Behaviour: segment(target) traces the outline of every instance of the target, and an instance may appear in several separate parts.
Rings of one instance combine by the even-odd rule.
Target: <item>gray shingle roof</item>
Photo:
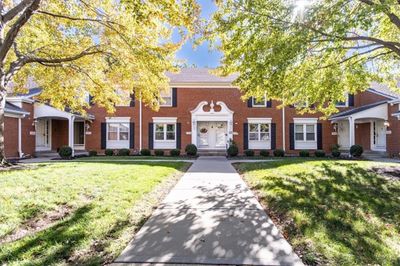
[[[224,77],[217,76],[209,72],[214,69],[206,68],[182,68],[179,73],[175,73],[167,72],[166,74],[170,79],[170,83],[232,83],[236,79],[237,75],[232,75]]]
[[[335,114],[330,117],[330,119],[335,119],[348,116],[365,110],[375,107],[388,102],[390,100],[382,100],[384,101],[380,101],[366,105],[355,108],[348,110],[343,111]]]
[[[385,85],[380,83],[374,82],[372,82],[370,86],[371,86],[368,90],[368,91],[375,92],[382,95],[393,99],[398,98],[400,98],[400,93],[398,92],[396,92],[389,88]]]
[[[14,113],[30,113],[21,108],[11,103],[7,102],[6,101],[5,108],[5,112]]]
[[[40,94],[42,90],[42,88],[37,87],[35,88],[30,88],[28,91],[28,93],[21,93],[17,94],[17,96],[21,96],[29,98],[36,95]]]

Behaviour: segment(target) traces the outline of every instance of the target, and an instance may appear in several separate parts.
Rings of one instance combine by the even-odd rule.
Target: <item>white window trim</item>
[[[107,123],[129,123],[130,121],[130,117],[107,117],[105,118]]]
[[[318,118],[293,118],[294,123],[297,124],[313,124],[313,123],[317,124],[318,120]]]
[[[317,140],[317,128],[316,124],[309,124],[311,123],[306,124],[296,124],[295,122],[295,128],[296,126],[297,125],[301,125],[303,128],[303,140],[297,140],[295,139],[296,142],[316,142]],[[314,140],[307,140],[306,136],[307,132],[307,126],[310,125],[314,127]],[[295,134],[297,133],[295,129]]]
[[[159,106],[162,107],[172,107],[173,105],[173,93],[172,88],[173,87],[169,88],[170,92],[171,103],[170,104],[162,103],[159,99]],[[161,95],[160,93],[160,98],[163,98]]]
[[[177,117],[152,117],[153,123],[177,123]]]
[[[255,101],[257,100],[256,97],[252,97],[252,107],[266,107],[267,105],[267,98],[265,93],[264,96],[264,103],[262,104],[256,104]]]
[[[263,123],[251,123],[249,124],[254,124],[258,125],[258,129],[257,132],[251,132],[250,129],[250,125],[248,128],[248,141],[261,142],[266,142],[270,141],[271,137],[271,124]],[[263,124],[267,124],[268,126],[268,135],[269,135],[267,140],[261,140],[261,133],[267,133],[265,132],[261,132],[261,128],[260,125]],[[258,140],[250,140],[250,133],[257,133],[258,137]]]
[[[272,118],[247,118],[248,123],[256,123],[271,124],[272,120]]]
[[[338,107],[349,107],[349,93],[346,93],[345,95],[345,99],[344,104],[340,104],[336,103],[335,106]]]

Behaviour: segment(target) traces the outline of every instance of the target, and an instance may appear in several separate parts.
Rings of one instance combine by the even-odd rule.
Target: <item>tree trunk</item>
[[[4,129],[5,115],[4,117],[5,111],[6,95],[6,91],[4,87],[2,88],[0,88],[0,167],[3,166],[7,166],[8,164],[5,153],[4,133]]]

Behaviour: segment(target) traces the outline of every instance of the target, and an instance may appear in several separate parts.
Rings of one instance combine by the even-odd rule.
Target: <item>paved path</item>
[[[301,261],[266,214],[253,194],[226,158],[222,157],[200,157],[191,167],[167,196],[162,203],[136,235],[134,239],[114,263],[133,263],[218,264],[284,265],[302,265]]]

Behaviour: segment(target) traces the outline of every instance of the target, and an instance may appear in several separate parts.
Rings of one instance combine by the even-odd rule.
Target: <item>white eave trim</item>
[[[316,123],[318,122],[318,118],[293,118],[294,123],[302,124],[307,123]]]
[[[373,88],[370,88],[365,91],[367,91],[381,96],[385,97],[389,99],[396,100],[400,100],[397,97],[387,94],[380,92]]]
[[[272,118],[247,118],[248,123],[255,123],[266,124],[270,124],[272,122]]]
[[[177,117],[152,117],[154,123],[176,123],[177,121]]]
[[[29,103],[31,104],[35,102],[36,101],[30,98],[19,96],[13,96],[11,97],[6,97],[6,100],[12,102],[20,102]]]
[[[105,118],[107,123],[129,123],[130,121],[130,117],[107,117]]]

